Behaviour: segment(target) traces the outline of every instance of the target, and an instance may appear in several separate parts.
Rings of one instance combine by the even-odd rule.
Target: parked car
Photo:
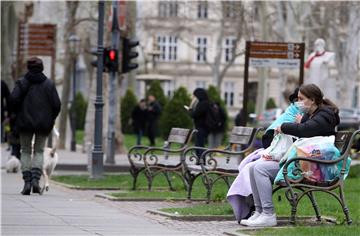
[[[359,129],[360,127],[360,110],[348,108],[340,108],[339,111],[340,123],[338,126],[338,130],[353,129]]]
[[[280,108],[274,108],[272,109],[268,109],[266,110],[261,114],[257,117],[257,124],[259,127],[263,127],[266,128],[270,126],[272,122],[276,120],[283,112],[284,111]]]

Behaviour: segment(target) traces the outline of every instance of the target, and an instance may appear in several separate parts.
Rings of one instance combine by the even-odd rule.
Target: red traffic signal
[[[110,72],[117,72],[118,70],[118,51],[115,49],[105,48],[107,49],[104,49],[105,62],[105,66],[108,70]]]
[[[114,50],[110,50],[109,53],[109,57],[110,61],[115,61],[116,59],[116,51]]]

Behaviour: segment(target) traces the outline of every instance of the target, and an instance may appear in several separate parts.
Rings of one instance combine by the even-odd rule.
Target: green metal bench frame
[[[128,158],[130,165],[130,173],[133,178],[133,185],[132,189],[135,190],[138,176],[143,171],[148,181],[148,189],[151,190],[152,185],[152,181],[157,172],[164,172],[170,187],[172,189],[171,183],[168,174],[164,171],[176,170],[181,165],[180,156],[182,151],[185,150],[192,137],[193,133],[197,131],[195,130],[186,129],[180,128],[172,128],[163,148],[152,147],[148,146],[140,145],[133,146],[128,153]],[[153,153],[159,150],[163,152],[172,153],[179,153],[179,163],[175,166],[163,166],[161,160]],[[177,143],[183,146],[179,149],[171,149],[171,143]],[[157,169],[156,173],[152,173]]]
[[[144,173],[148,181],[148,190],[151,190],[152,188],[153,179],[160,174],[164,174],[167,180],[170,190],[174,191],[170,178],[169,173],[173,173],[176,174],[184,181],[181,173],[182,171],[182,165],[181,158],[182,154],[188,146],[191,140],[193,135],[198,130],[194,130],[179,128],[172,128],[169,135],[168,139],[165,143],[164,147],[152,147],[147,149],[144,154]],[[179,148],[172,148],[173,144],[178,144]],[[184,182],[184,186],[186,187],[186,183]],[[157,154],[161,153],[162,155]]]
[[[317,191],[327,193],[336,198],[342,207],[346,220],[347,224],[351,225],[352,221],[350,218],[349,210],[346,204],[344,190],[344,178],[347,159],[350,155],[351,146],[355,139],[355,136],[360,133],[360,129],[352,133],[344,131],[337,132],[335,136],[335,146],[341,151],[341,156],[334,160],[322,160],[303,157],[299,157],[289,160],[284,164],[283,173],[285,182],[273,189],[273,194],[279,190],[279,189],[286,188],[285,195],[292,208],[291,210],[290,223],[295,223],[297,209],[297,205],[304,196],[308,196],[314,209],[316,215],[317,221],[321,221],[321,217],[319,208],[313,193]],[[333,165],[341,161],[343,161],[340,175],[332,181],[322,182],[314,182],[309,180],[304,177],[303,172],[298,165],[299,161],[304,161],[328,165]],[[300,178],[296,180],[290,179],[287,175],[288,172],[287,167],[295,161],[295,168],[292,173],[300,176]],[[339,188],[339,194],[334,192]]]
[[[183,162],[183,177],[187,185],[188,199],[190,200],[194,181],[200,176],[202,177],[202,181],[207,190],[207,203],[209,203],[213,186],[218,181],[222,179],[227,185],[229,189],[231,184],[229,178],[230,177],[237,176],[238,172],[238,166],[248,152],[251,151],[257,132],[263,128],[243,127],[239,126],[233,128],[230,136],[229,143],[223,150],[219,149],[210,149],[199,147],[191,147],[185,150],[182,160]],[[247,147],[240,151],[236,151],[232,150],[235,145],[240,146],[247,145]],[[200,158],[196,155],[196,150],[204,150]],[[219,155],[220,153],[221,157],[217,157],[214,155]]]

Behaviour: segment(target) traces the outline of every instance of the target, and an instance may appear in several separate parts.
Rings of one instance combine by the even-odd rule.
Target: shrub
[[[76,129],[79,130],[84,130],[85,124],[86,113],[87,107],[88,104],[83,95],[81,92],[78,92],[75,97],[75,101],[74,104],[71,104],[70,113],[71,115],[75,110],[76,116]]]
[[[192,128],[192,120],[186,109],[182,106],[190,104],[191,100],[190,96],[187,91],[184,87],[179,87],[174,93],[173,97],[167,104],[163,110],[163,113],[160,121],[162,125],[162,131],[163,137],[167,138],[167,137],[172,127],[187,128]]]
[[[274,98],[269,98],[266,103],[266,109],[268,109],[277,108],[277,106],[275,102]]]
[[[126,92],[125,96],[121,99],[121,120],[122,132],[125,133],[133,133],[133,129],[131,123],[130,123],[132,111],[137,104],[137,98],[134,93],[131,89],[128,89]]]

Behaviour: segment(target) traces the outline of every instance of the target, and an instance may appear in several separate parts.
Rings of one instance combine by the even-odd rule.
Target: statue
[[[335,78],[330,78],[329,74],[329,63],[335,59],[335,53],[325,51],[325,42],[322,38],[317,38],[314,44],[314,49],[315,51],[310,54],[305,64],[305,69],[308,69],[308,75],[305,79],[304,83],[307,84],[313,83],[320,87],[326,93],[325,96],[336,103],[336,82]]]

